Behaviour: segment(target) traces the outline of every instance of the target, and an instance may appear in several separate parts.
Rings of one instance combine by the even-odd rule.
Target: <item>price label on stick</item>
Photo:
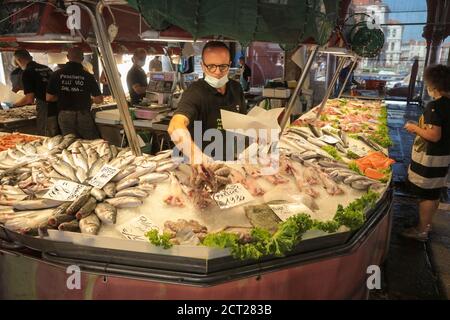
[[[252,196],[242,184],[238,183],[228,185],[222,190],[212,195],[212,197],[216,202],[220,209],[225,209],[230,208],[249,202],[253,200]]]
[[[141,215],[128,222],[115,228],[127,239],[131,240],[148,241],[144,234],[153,229],[159,229],[147,216]]]
[[[101,189],[102,188],[121,170],[117,168],[107,164],[105,164],[99,171],[89,182],[90,185]]]
[[[64,180],[56,180],[56,181],[49,191],[43,196],[43,198],[61,201],[73,201],[81,195],[85,190],[87,186],[70,181]]]
[[[305,213],[310,213],[310,209],[303,204],[299,203],[284,203],[280,204],[270,204],[268,205],[274,212],[282,221],[286,221],[289,217],[296,215],[302,212]]]

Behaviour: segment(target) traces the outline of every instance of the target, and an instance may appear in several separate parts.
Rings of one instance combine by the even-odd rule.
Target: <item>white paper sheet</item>
[[[223,129],[240,133],[253,138],[258,138],[258,130],[263,129],[267,130],[268,136],[260,137],[259,138],[270,142],[271,130],[280,130],[280,127],[278,123],[278,117],[285,108],[277,108],[269,110],[265,110],[255,106],[246,116],[242,114],[225,110],[221,110],[222,123]]]

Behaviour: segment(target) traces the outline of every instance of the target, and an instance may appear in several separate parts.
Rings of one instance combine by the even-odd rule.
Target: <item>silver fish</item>
[[[346,184],[350,184],[356,181],[361,180],[367,180],[367,178],[363,176],[355,174],[350,176],[346,178],[345,178],[343,182]]]
[[[116,192],[116,184],[113,182],[109,182],[103,187],[103,191],[104,191],[107,197],[111,198],[115,196]]]
[[[55,163],[52,163],[52,166],[57,173],[61,174],[61,175],[70,179],[73,181],[78,181],[78,180],[74,172],[72,167],[70,165],[63,161],[59,161]]]
[[[132,187],[134,188],[129,188],[121,190],[116,193],[115,197],[121,197],[128,196],[140,198],[144,198],[148,196],[148,193],[145,191],[137,187]]]
[[[109,164],[119,169],[122,169],[129,165],[129,164],[133,162],[136,157],[134,155],[130,155],[125,157],[120,157],[112,160]]]
[[[347,133],[345,131],[341,130],[339,130],[338,134],[340,138],[343,143],[344,147],[348,148],[347,147],[349,146],[348,137]]]
[[[112,158],[116,158],[118,154],[119,151],[118,150],[116,146],[114,145],[110,145],[111,152],[112,154]]]
[[[11,148],[7,150],[7,153],[9,157],[15,160],[19,160],[23,158],[26,155],[17,149]]]
[[[127,196],[125,197],[120,197],[108,199],[105,201],[117,208],[129,208],[136,207],[142,205],[142,200],[138,198],[134,197]]]
[[[37,154],[37,150],[36,148],[33,144],[29,143],[28,143],[23,145],[23,150],[26,152],[23,152],[27,155],[32,155]]]
[[[170,158],[172,155],[173,150],[166,150],[158,153],[154,156],[150,158],[153,161],[159,161]]]
[[[175,162],[169,162],[171,163],[166,163],[156,168],[156,172],[172,171],[172,170],[176,169],[179,165],[179,163]]]
[[[316,138],[310,137],[307,140],[307,141],[316,146],[321,147],[326,146],[328,145],[324,142]]]
[[[367,190],[373,183],[373,182],[365,180],[358,180],[351,183],[351,187],[358,190]]]
[[[110,181],[117,182],[123,179],[131,174],[135,171],[136,171],[137,167],[136,165],[130,165],[121,171]]]
[[[52,208],[56,207],[62,204],[64,202],[62,201],[53,200],[47,199],[39,199],[37,200],[24,200],[17,202],[12,205],[14,209],[19,211],[28,210],[34,210]]]
[[[103,223],[108,224],[114,224],[116,223],[117,211],[116,207],[108,203],[100,203],[96,206],[95,211],[95,213],[97,216]]]
[[[71,153],[65,149],[63,149],[61,155],[63,160],[67,163],[73,168],[75,169],[78,167],[75,164]]]
[[[156,183],[161,182],[168,179],[169,177],[170,176],[166,173],[164,173],[152,172],[152,173],[142,176],[139,178],[141,184],[144,183]]]
[[[133,179],[138,178],[142,176],[150,173],[154,171],[156,167],[156,163],[155,166],[151,167],[143,168],[138,168],[133,172],[124,178],[125,179]]]
[[[139,180],[140,179],[136,178],[131,179],[125,178],[124,179],[118,182],[116,186],[116,190],[118,191],[131,187],[135,186],[139,184]]]
[[[62,142],[63,138],[60,134],[49,139],[47,143],[47,148],[50,150],[54,149],[58,144]]]
[[[316,137],[321,137],[323,134],[321,129],[316,127],[311,124],[308,124],[308,126],[310,130],[314,135]]]
[[[156,185],[146,182],[142,183],[140,183],[138,187],[138,188],[147,192],[148,193],[153,192],[156,187]]]
[[[97,235],[99,230],[100,230],[101,223],[98,217],[94,214],[90,214],[89,216],[82,218],[79,222],[79,226],[82,234],[83,233],[88,234]]]
[[[77,167],[82,167],[87,173],[89,170],[87,160],[83,155],[80,150],[82,149],[80,148],[76,148],[72,150],[72,154],[74,162]]]
[[[78,140],[74,141],[67,149],[67,150],[71,151],[78,148],[82,147],[82,145],[80,141]]]
[[[89,173],[89,177],[91,178],[95,176],[104,165],[105,164],[104,160],[100,159],[97,159],[90,169]]]
[[[100,202],[104,200],[106,198],[106,194],[102,189],[96,188],[92,188],[91,190],[91,194],[96,200]]]
[[[87,173],[82,167],[78,167],[76,171],[76,176],[80,183],[84,183],[87,179]]]
[[[96,162],[99,157],[98,153],[97,152],[94,148],[92,148],[88,150],[87,155],[87,161],[89,169],[92,168],[93,164]]]
[[[75,216],[79,220],[91,214],[94,210],[97,204],[97,200],[93,197],[90,197],[86,202],[78,211]]]

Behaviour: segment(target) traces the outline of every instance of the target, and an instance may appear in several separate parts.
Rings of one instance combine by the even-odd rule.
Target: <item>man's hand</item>
[[[419,128],[418,126],[412,123],[407,123],[404,127],[407,131],[411,133],[415,133],[417,132],[417,128]]]

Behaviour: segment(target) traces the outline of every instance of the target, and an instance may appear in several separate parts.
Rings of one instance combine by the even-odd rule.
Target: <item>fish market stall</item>
[[[365,285],[367,266],[380,263],[385,255],[390,226],[390,160],[376,135],[382,130],[383,104],[344,100],[327,102],[320,122],[314,126],[307,122],[315,113],[315,109],[304,115],[285,131],[280,141],[279,169],[277,173],[267,174],[268,165],[218,163],[210,168],[196,170],[172,157],[172,150],[167,150],[156,155],[134,156],[129,149],[119,149],[101,139],[92,141],[77,140],[72,136],[47,138],[19,144],[1,153],[0,235],[2,240],[0,262],[3,285],[0,294],[4,298],[26,294],[40,298],[162,298],[167,299],[206,298],[363,298],[368,294]],[[77,265],[82,269],[81,292],[70,291],[66,285],[68,265]],[[345,126],[346,108],[351,115],[352,108],[359,108],[367,119],[357,128]],[[21,264],[21,277],[29,277],[36,286],[30,291],[27,283],[17,287],[13,282],[18,275],[15,264]],[[51,278],[54,285],[52,290],[44,289]],[[335,128],[337,119],[343,123],[340,131]],[[121,291],[123,284],[132,290]],[[341,112],[334,111],[337,103]]]
[[[20,132],[30,134],[36,133],[36,107],[37,106],[33,105],[26,106],[15,108],[8,110],[0,110],[0,131],[7,132]]]

